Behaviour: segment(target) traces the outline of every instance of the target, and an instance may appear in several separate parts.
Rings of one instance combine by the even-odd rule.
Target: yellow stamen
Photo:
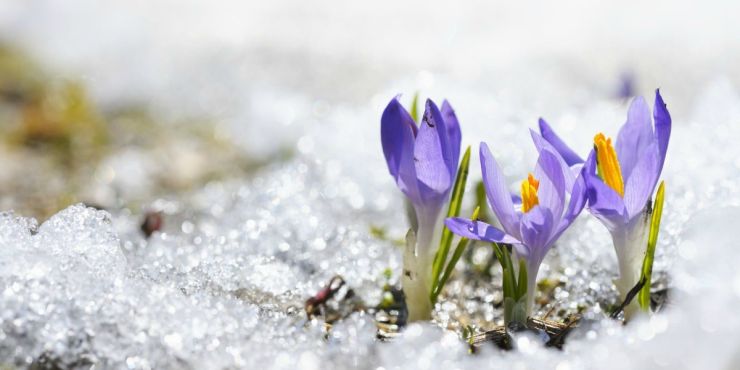
[[[538,194],[537,193],[539,185],[539,181],[534,178],[533,174],[530,173],[527,179],[523,180],[521,184],[522,212],[526,213],[530,210],[535,206],[539,204]]]
[[[612,145],[611,138],[606,138],[603,133],[599,133],[594,138],[594,143],[596,151],[597,167],[599,175],[606,184],[617,192],[620,196],[624,197],[624,184],[620,165],[615,150]]]

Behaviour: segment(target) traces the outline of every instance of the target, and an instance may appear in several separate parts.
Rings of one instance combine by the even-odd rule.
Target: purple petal
[[[446,166],[449,170],[452,177],[454,178],[457,168],[458,163],[455,157],[459,157],[459,143],[457,147],[457,155],[453,151],[453,146],[450,140],[447,124],[441,112],[435,103],[431,100],[427,98],[424,115],[422,118],[423,123],[436,129],[440,140],[442,151]]]
[[[395,179],[398,175],[398,171],[404,149],[408,147],[414,148],[414,137],[416,129],[413,120],[409,114],[396,98],[393,98],[386,107],[381,118],[381,139],[384,153],[389,171]]]
[[[448,138],[453,156],[453,162],[456,166],[459,161],[461,142],[461,132],[459,122],[453,109],[447,100],[444,100],[441,107],[441,113],[447,127]]]
[[[504,174],[492,155],[487,145],[483,141],[480,145],[480,160],[484,187],[492,209],[506,232],[516,237],[519,237],[519,217],[514,209],[512,200],[506,184],[506,180]]]
[[[454,233],[465,238],[489,242],[504,243],[510,244],[521,243],[517,239],[490,225],[480,221],[475,221],[457,217],[459,218],[447,218],[445,221],[445,225]]]
[[[586,188],[587,188],[585,180],[589,166],[583,166],[577,178],[571,191],[571,196],[568,207],[563,217],[562,222],[564,222],[566,227],[578,216],[584,207],[586,202]],[[587,162],[595,162],[595,151],[592,150],[587,158]]]
[[[561,168],[563,168],[563,172],[565,183],[566,188],[571,189],[575,180],[575,173],[579,172],[576,169],[575,171],[569,168],[571,165],[566,162],[564,158],[560,155],[558,150],[554,146],[533,130],[530,129],[530,134],[537,149],[539,153],[546,149],[551,151],[557,154],[556,157],[559,163]],[[580,163],[577,163],[572,166],[580,168]]]
[[[544,119],[540,118],[539,121],[539,127],[541,136],[555,148],[569,166],[584,162],[584,160],[569,147],[554,131]]]
[[[414,137],[417,130],[416,125],[409,114],[398,101],[397,98],[393,98],[384,111],[381,118],[381,140],[385,157],[389,171],[394,178],[400,189],[415,203],[419,201],[419,192],[417,184],[414,160]]]
[[[555,223],[559,223],[565,204],[565,187],[564,172],[570,173],[570,170],[564,162],[562,167],[557,154],[549,149],[545,149],[540,152],[534,175],[540,182],[538,191],[539,205],[545,208],[551,213]]]
[[[570,193],[570,198],[568,207],[558,225],[556,231],[548,243],[551,244],[555,242],[560,236],[572,223],[584,208],[586,201],[586,191],[585,176],[589,167],[588,162],[595,160],[595,152],[592,150],[587,160],[587,164],[583,166],[578,176]]]
[[[644,156],[640,158],[631,175],[626,181],[624,195],[624,203],[627,213],[628,218],[632,218],[643,210],[651,196],[655,187],[659,174],[658,170],[659,166],[659,158],[657,143],[655,143],[647,149]]]
[[[649,108],[643,97],[636,97],[629,108],[627,121],[620,129],[616,143],[616,150],[622,174],[623,179],[627,179],[636,165],[639,158],[643,156],[645,149],[655,141],[652,126],[651,116]]]
[[[431,100],[427,100],[425,113],[415,143],[414,153],[415,167],[421,194],[423,200],[438,199],[445,196],[452,185],[456,164],[452,164],[452,154],[448,144],[446,128],[438,108]]]
[[[529,260],[533,257],[540,259],[545,255],[549,247],[548,242],[553,231],[554,227],[553,216],[549,210],[540,206],[536,206],[528,212],[522,215],[520,230],[523,244],[527,246],[530,251]]]
[[[583,171],[580,173],[583,173],[596,176],[597,172],[597,168],[596,151],[592,149],[586,162],[585,162],[583,166]]]
[[[671,131],[671,126],[672,122],[671,117],[663,100],[658,88],[656,90],[656,94],[655,98],[654,109],[655,133],[657,140],[659,152],[659,162],[658,173],[661,172],[664,164],[668,145]]]
[[[615,229],[625,224],[627,220],[624,202],[620,195],[595,175],[584,172],[586,185],[587,186],[586,195],[588,202],[589,211],[600,220],[601,220],[610,231]]]

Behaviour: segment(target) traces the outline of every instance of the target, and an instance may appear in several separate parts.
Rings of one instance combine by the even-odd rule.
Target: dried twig
[[[627,293],[625,299],[616,309],[610,316],[613,319],[617,319],[619,314],[623,311],[625,307],[631,303],[631,302],[640,291],[645,284],[647,279],[643,278]]]

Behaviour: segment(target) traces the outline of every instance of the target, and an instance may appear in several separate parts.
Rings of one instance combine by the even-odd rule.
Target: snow
[[[600,6],[583,1],[557,5],[542,3],[534,10],[511,4],[471,4],[436,8],[415,3],[235,2],[112,1],[103,5],[86,0],[59,3],[37,0],[0,4],[0,28],[6,39],[20,44],[64,74],[82,76],[100,104],[110,108],[129,101],[145,102],[164,117],[207,116],[223,124],[224,135],[238,141],[244,152],[264,159],[287,147],[295,151],[294,158],[267,166],[250,178],[209,183],[201,189],[151,200],[151,208],[164,211],[166,227],[146,241],[139,233],[141,210],[100,211],[75,204],[42,223],[10,213],[0,215],[0,364],[24,367],[45,362],[69,368],[189,369],[256,368],[338,368],[401,369],[494,367],[572,369],[735,368],[740,366],[739,318],[740,275],[734,265],[740,255],[733,229],[740,214],[740,150],[735,141],[740,135],[740,68],[731,62],[740,56],[736,44],[736,4],[661,2],[653,4],[622,2]],[[626,105],[611,96],[625,68],[635,73],[639,92],[652,102],[653,89],[659,86],[675,121],[664,175],[667,195],[654,272],[671,286],[671,304],[661,313],[623,326],[602,317],[600,304],[615,298],[616,259],[606,230],[585,212],[546,260],[539,274],[565,282],[556,292],[559,307],[572,312],[585,305],[587,322],[572,335],[563,351],[543,348],[533,336],[517,336],[517,350],[503,353],[488,345],[472,356],[456,333],[431,323],[408,326],[401,336],[388,343],[377,341],[371,317],[357,313],[335,325],[327,338],[320,322],[306,320],[302,302],[339,273],[368,305],[379,301],[384,268],[400,275],[400,248],[369,233],[372,226],[385,227],[390,238],[402,238],[406,227],[401,197],[387,173],[379,145],[379,113],[390,98],[401,91],[407,103],[416,89],[436,99],[449,98],[459,116],[466,145],[486,140],[513,185],[536,160],[528,132],[542,115],[575,148],[586,151],[596,130],[613,136],[626,117]],[[106,159],[132,193],[151,170],[134,153]],[[487,304],[456,300],[454,295],[434,313],[442,321],[461,307],[487,317],[499,315]],[[476,155],[472,157],[471,184],[479,177]],[[494,294],[493,283],[480,294]]]

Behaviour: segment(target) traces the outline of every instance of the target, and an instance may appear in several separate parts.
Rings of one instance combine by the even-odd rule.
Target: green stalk
[[[464,154],[458,170],[452,193],[448,211],[446,217],[455,217],[459,216],[460,211],[462,204],[465,187],[469,171],[470,155],[471,148],[468,146]],[[453,234],[446,226],[443,229],[439,247],[435,256],[432,268],[432,287],[430,293],[430,299],[435,303],[435,293],[438,289],[438,283],[447,259],[451,245]]]
[[[650,295],[651,279],[654,257],[661,219],[664,201],[664,181],[662,181],[657,192],[652,215],[648,239],[648,243],[645,257],[643,261],[641,277],[640,281],[645,281],[644,285],[638,294],[638,302],[641,308],[645,311],[650,311]]]
[[[469,242],[468,238],[461,238],[457,246],[454,251],[449,263],[448,263],[442,276],[436,286],[436,290],[433,290],[432,303],[436,303],[439,294],[440,294],[448,279],[462,255]],[[480,211],[479,207],[476,207],[471,218],[473,220],[477,220]]]
[[[504,261],[506,262],[505,272],[508,278],[512,283],[512,288],[510,296],[516,300],[516,294],[518,290],[517,282],[510,253],[507,247],[502,248],[504,257]]]
[[[503,253],[501,250],[501,248],[497,243],[493,242],[492,245],[494,252],[495,256],[503,268],[504,265],[503,258]]]
[[[526,304],[527,300],[528,280],[528,275],[526,263],[525,259],[520,259],[519,266],[518,277],[516,276],[513,266],[512,257],[508,249],[492,242],[495,255],[502,267],[502,285],[504,298],[503,302],[504,310],[504,320],[506,325],[513,321],[517,321],[522,323],[526,323],[527,315]]]
[[[519,275],[517,283],[518,283],[518,287],[516,299],[518,301],[523,297],[527,296],[527,286],[528,280],[526,262],[522,257],[519,262]]]
[[[484,222],[490,223],[491,218],[488,208],[487,197],[483,181],[479,181],[474,185],[475,200],[475,204],[480,207],[481,211],[478,219]]]
[[[419,94],[417,91],[414,95],[411,106],[410,114],[415,123],[419,123],[418,108],[418,102]]]

